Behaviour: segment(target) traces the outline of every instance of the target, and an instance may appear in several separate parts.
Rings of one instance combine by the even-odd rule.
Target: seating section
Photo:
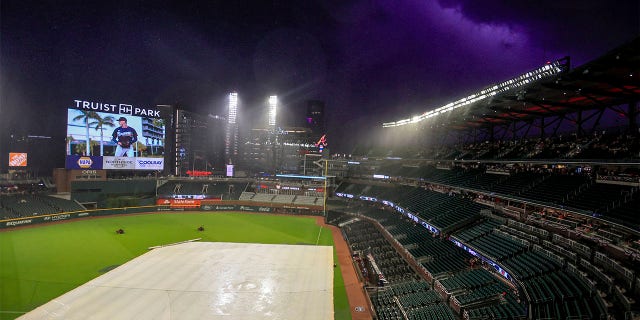
[[[415,188],[406,194],[403,199],[397,201],[398,205],[408,210],[439,229],[442,230],[448,229],[458,224],[474,219],[479,213],[485,207],[469,199],[457,194],[447,194],[435,191],[418,188]]]
[[[242,192],[239,198],[240,201],[245,201],[252,200],[252,198],[257,194],[253,192]]]
[[[501,261],[514,256],[519,253],[525,250],[525,246],[522,244],[517,242],[510,238],[500,234],[494,233],[490,233],[468,242],[468,244],[486,256],[494,258],[497,261]]]
[[[376,227],[370,222],[362,220],[351,223],[343,227],[343,231],[351,247],[354,252],[360,252],[363,257],[369,254],[373,256],[380,271],[384,276],[387,282],[391,284],[405,281],[415,279],[416,276],[413,270],[395,249],[384,237]]]
[[[518,297],[492,274],[484,269],[473,269],[469,263],[471,255],[455,246],[452,242],[432,235],[426,229],[407,218],[393,211],[374,208],[362,207],[357,210],[360,215],[376,221],[400,244],[404,247],[414,260],[420,264],[433,279],[443,279],[456,295],[452,296],[458,298],[465,304],[465,308],[470,310],[481,307],[496,307],[489,310],[495,313],[508,315],[515,319],[525,314],[524,307],[517,302]],[[381,319],[404,319],[405,314],[409,319],[448,319],[456,314],[443,301],[443,295],[434,290],[429,293],[422,292],[419,297],[402,295],[406,290],[399,289],[410,285],[398,286],[397,278],[392,278],[387,287],[371,296],[377,315]],[[373,242],[361,243],[357,240],[373,236],[377,238],[376,246],[384,241],[382,234],[374,235],[379,231],[369,223],[370,227],[354,229],[359,225],[367,225],[366,221],[353,221],[335,213],[330,213],[331,221],[349,221],[343,228],[351,247],[356,251]],[[493,219],[477,223],[484,226],[496,226],[501,224]],[[402,282],[416,279],[414,275],[400,278]],[[379,262],[382,255],[378,255],[375,261]],[[507,297],[502,296],[503,291],[507,293]],[[396,263],[402,263],[397,258]],[[437,286],[439,280],[435,280]]]
[[[266,203],[289,204],[303,205],[314,206],[323,206],[323,197],[296,195],[286,195],[263,193],[245,192],[240,193],[238,200],[243,201],[250,201]]]
[[[218,198],[224,200],[238,200],[241,195],[248,185],[245,183],[232,183],[224,181],[220,181],[204,180],[200,181],[182,180],[169,180],[158,188],[157,192],[159,197],[188,196],[202,196],[205,198]]]
[[[635,214],[640,208],[640,190],[637,185],[637,180],[626,176],[610,176],[608,181],[633,181],[636,185],[623,185],[596,183],[595,178],[588,174],[571,172],[535,165],[524,167],[499,165],[473,166],[434,167],[433,164],[419,167],[381,168],[389,173],[400,172],[400,176],[389,175],[394,178],[411,179],[415,181],[433,183],[449,187],[471,189],[497,196],[514,198],[569,209],[580,213],[593,214],[600,218],[636,229],[640,228],[640,216]],[[361,195],[377,197],[394,202],[402,202],[409,207],[404,207],[426,219],[432,218],[426,205],[430,204],[436,206],[445,199],[428,194],[428,190],[419,190],[415,188],[388,183],[387,187],[373,186],[361,182],[356,184],[352,183],[342,183],[336,192],[342,192],[354,195],[356,198]],[[448,220],[439,222],[447,224]],[[530,158],[538,157],[534,154]]]
[[[552,273],[532,278],[524,283],[525,288],[531,300],[533,318],[578,319],[598,319],[605,311],[598,297],[591,296],[590,291],[577,279],[572,275],[563,271],[558,271]]]
[[[632,187],[622,185],[598,183],[593,183],[588,186],[578,194],[569,198],[566,203],[570,206],[576,208],[591,212],[603,213],[607,211],[607,209],[613,206],[614,202],[632,191]]]
[[[55,214],[65,212],[80,211],[86,209],[74,201],[42,195],[31,194],[29,195],[6,195],[0,196],[0,218],[4,219],[8,219],[33,216],[49,214]]]
[[[307,196],[297,195],[294,201],[294,204],[303,205],[322,205],[323,198],[319,197]]]
[[[294,199],[297,196],[293,195],[276,195],[272,200],[272,202],[277,203],[285,204],[289,204],[293,203]]]
[[[383,245],[387,241],[381,232],[385,233],[402,247],[407,256],[425,271],[426,278],[433,287],[432,293],[421,292],[420,297],[404,296],[401,290],[397,292],[387,289],[371,296],[377,315],[380,319],[411,319],[420,312],[416,319],[438,319],[426,311],[441,305],[466,319],[527,319],[529,314],[535,319],[599,319],[607,317],[609,308],[594,286],[607,290],[584,276],[585,271],[567,263],[577,263],[580,258],[565,249],[552,251],[545,249],[551,243],[550,230],[545,230],[546,224],[528,225],[536,220],[518,221],[479,215],[454,229],[448,237],[435,236],[426,228],[391,208],[363,202],[350,208],[361,218],[353,219],[343,216],[333,219],[342,225],[349,242],[354,250],[362,250],[366,247],[376,255],[376,262],[392,274],[395,269],[387,267],[391,263],[397,266],[405,262],[391,253],[392,247]],[[403,193],[397,196],[396,204],[418,213],[420,218],[437,226],[441,212],[452,213],[448,206],[467,200],[473,205],[477,204],[469,199],[422,188],[404,186]],[[526,188],[561,186],[556,190],[572,190],[586,187],[584,177],[562,182],[553,176],[548,176]],[[454,240],[496,263],[495,268],[456,246]],[[416,279],[415,275],[398,276],[394,274],[387,288]],[[362,196],[370,196],[367,191],[375,190],[376,195],[390,194],[386,191],[359,186]],[[516,281],[510,287],[500,274]],[[378,230],[365,219],[377,222],[383,230]],[[603,279],[610,282],[616,279],[607,276]],[[486,208],[479,204],[477,211]],[[436,302],[436,293],[442,302]],[[452,175],[440,175],[450,179]],[[577,224],[566,227],[574,229]],[[549,198],[545,202],[556,201]]]
[[[430,287],[426,282],[418,281],[412,281],[400,283],[386,287],[371,294],[371,300],[375,308],[378,319],[394,319],[401,320],[405,319],[404,314],[410,319],[457,319],[452,311],[443,303],[439,295],[434,291]]]
[[[256,193],[252,199],[250,200],[257,202],[270,202],[277,196],[273,194],[260,193]]]
[[[572,192],[576,191],[583,185],[587,185],[589,180],[586,176],[580,175],[563,175],[555,174],[550,176],[530,189],[521,192],[519,196],[529,199],[536,200],[543,202],[555,204],[560,204],[564,203]]]

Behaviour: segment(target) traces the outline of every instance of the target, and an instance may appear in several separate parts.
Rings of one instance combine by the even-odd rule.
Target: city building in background
[[[325,112],[325,102],[320,100],[306,100],[306,114],[305,123],[306,127],[310,129],[312,133],[312,138],[316,141],[320,140],[326,133],[327,128]]]
[[[289,127],[287,128],[280,128],[274,132],[267,128],[255,128],[251,130],[243,149],[243,164],[246,169],[252,172],[279,173],[303,173],[305,158],[310,154],[319,154],[318,148],[312,138],[312,133],[308,128],[300,127]]]
[[[231,92],[228,97],[228,111],[225,134],[225,146],[224,159],[226,164],[237,163],[239,152],[239,135],[238,137],[239,129],[239,125],[237,120],[238,114],[238,107],[239,101],[237,92]]]
[[[224,135],[223,131],[225,118],[220,117],[203,115],[177,108],[176,107],[173,120],[174,126],[174,148],[172,154],[172,158],[169,162],[173,164],[172,174],[178,176],[184,176],[195,175],[201,173],[224,169]]]

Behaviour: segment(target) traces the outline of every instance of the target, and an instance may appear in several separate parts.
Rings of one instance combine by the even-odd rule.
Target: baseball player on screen
[[[126,117],[120,117],[118,120],[120,126],[115,129],[112,135],[112,141],[117,144],[115,155],[117,157],[133,157],[133,146],[137,140],[137,134],[136,130],[128,126]]]

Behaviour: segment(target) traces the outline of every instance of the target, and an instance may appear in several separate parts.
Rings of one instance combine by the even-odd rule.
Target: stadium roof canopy
[[[466,106],[434,118],[435,122],[424,123],[433,128],[441,128],[463,130],[500,126],[522,121],[526,122],[538,118],[563,116],[575,112],[601,109],[635,103],[640,100],[640,37],[615,49],[592,61],[572,70],[566,69],[561,72],[507,91],[501,92],[491,97],[470,103]],[[625,110],[621,110],[625,117],[631,117]],[[568,57],[559,61],[568,64]]]

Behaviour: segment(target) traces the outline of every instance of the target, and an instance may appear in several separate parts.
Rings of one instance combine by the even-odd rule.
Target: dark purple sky
[[[64,113],[74,99],[145,105],[178,104],[196,112],[222,114],[226,95],[231,90],[238,90],[247,119],[254,119],[269,94],[279,94],[283,105],[280,115],[294,115],[302,110],[305,99],[326,100],[329,124],[328,141],[335,151],[346,152],[358,136],[353,130],[401,118],[436,107],[490,84],[504,80],[566,55],[571,56],[573,66],[580,65],[640,35],[640,6],[638,1],[540,0],[536,1],[408,0],[314,1],[284,0],[262,1],[45,1],[1,0],[0,5],[0,69],[1,75],[0,124],[3,136],[12,131],[64,137]],[[281,119],[292,124],[294,119]]]

